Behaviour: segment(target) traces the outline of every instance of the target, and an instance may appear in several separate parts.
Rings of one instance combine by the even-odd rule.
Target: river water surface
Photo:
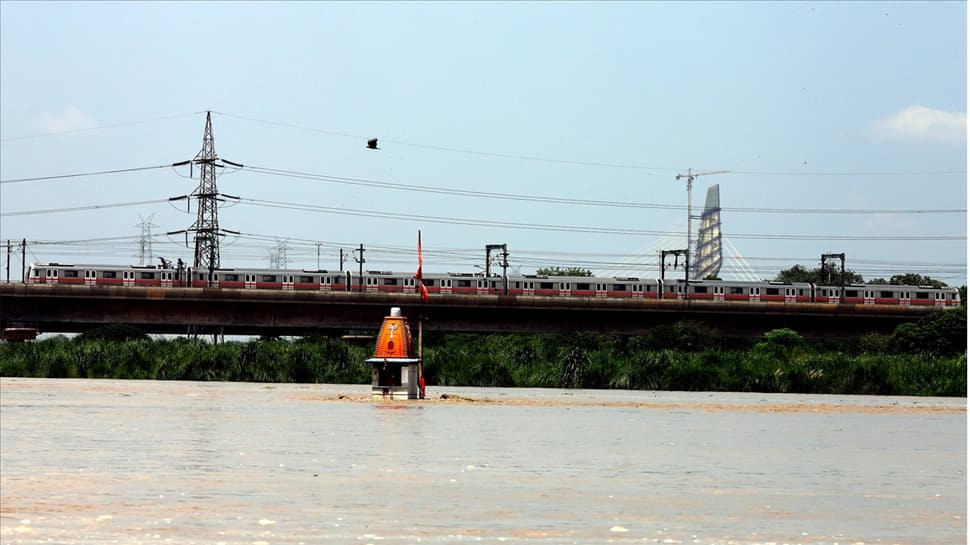
[[[368,386],[299,385],[0,378],[0,539],[1,543],[124,544],[503,543],[856,544],[860,543],[959,544],[967,540],[966,399],[601,391],[429,388],[429,401],[372,402]]]

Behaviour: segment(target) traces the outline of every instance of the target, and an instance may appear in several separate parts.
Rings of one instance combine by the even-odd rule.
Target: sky
[[[147,251],[140,236],[150,234],[152,256],[192,261],[192,239],[177,233],[196,222],[196,202],[167,200],[194,191],[199,171],[169,165],[194,158],[201,148],[206,112],[210,112],[217,155],[245,167],[221,169],[217,188],[231,197],[219,210],[219,225],[230,231],[221,242],[222,267],[266,267],[282,253],[289,268],[338,269],[341,249],[350,257],[343,267],[357,270],[352,250],[364,245],[367,270],[414,270],[417,232],[422,231],[425,272],[478,272],[484,265],[486,244],[507,244],[511,272],[531,273],[540,267],[583,267],[599,274],[659,276],[657,252],[686,247],[687,193],[682,173],[730,170],[694,178],[692,200],[696,216],[712,183],[720,185],[722,231],[730,245],[725,260],[742,258],[760,279],[797,264],[812,268],[823,253],[846,253],[846,266],[869,279],[913,271],[962,286],[967,279],[967,14],[965,2],[738,2],[337,3],[0,2],[0,241],[28,239],[27,262],[136,264]],[[19,278],[21,258],[15,246],[10,269]],[[365,148],[369,138],[379,138],[379,151]]]

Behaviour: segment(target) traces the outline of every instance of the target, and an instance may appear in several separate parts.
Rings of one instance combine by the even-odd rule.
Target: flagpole
[[[418,243],[417,247],[418,253],[418,267],[416,273],[416,281],[418,285],[418,293],[420,298],[418,320],[418,348],[417,352],[418,362],[419,390],[419,396],[422,400],[425,396],[425,381],[423,373],[423,305],[426,297],[425,292],[426,289],[423,284],[423,259],[421,253],[421,231],[418,229]]]

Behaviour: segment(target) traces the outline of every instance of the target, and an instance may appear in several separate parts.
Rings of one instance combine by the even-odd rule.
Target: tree
[[[561,267],[549,267],[545,268],[539,268],[536,272],[537,275],[556,276],[592,277],[593,275],[592,271],[583,268],[577,267],[559,268]]]
[[[868,281],[867,284],[900,285],[922,286],[943,287],[947,287],[946,283],[932,278],[928,276],[924,276],[914,273],[906,273],[892,276],[889,281],[881,278]]]
[[[802,266],[797,264],[788,269],[780,271],[775,277],[774,281],[787,283],[800,282],[809,282],[817,284],[832,285],[839,285],[841,273],[839,269],[833,264],[827,264],[823,275],[819,267],[809,270]],[[844,274],[844,284],[863,283],[863,277],[850,270],[846,270]]]

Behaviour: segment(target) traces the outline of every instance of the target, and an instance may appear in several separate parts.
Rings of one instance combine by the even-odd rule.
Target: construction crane
[[[686,177],[686,185],[688,198],[687,201],[687,246],[688,254],[690,254],[691,244],[691,222],[692,218],[691,207],[692,184],[695,177],[702,176],[729,173],[733,171],[729,170],[720,170],[712,171],[694,172],[689,168],[687,174],[677,174],[675,177],[676,181]]]

